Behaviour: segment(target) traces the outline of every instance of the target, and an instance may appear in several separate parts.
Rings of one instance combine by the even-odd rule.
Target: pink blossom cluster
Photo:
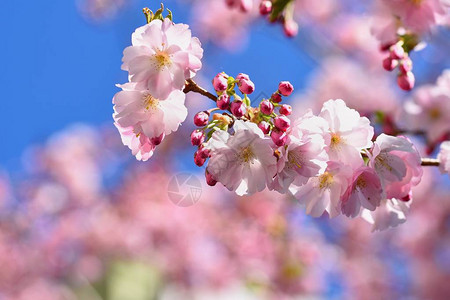
[[[191,79],[202,66],[201,60],[203,53],[200,42],[197,38],[192,36],[188,25],[173,23],[170,17],[163,18],[160,11],[159,17],[152,18],[148,24],[136,29],[132,36],[132,45],[124,50],[122,69],[129,72],[129,83],[118,85],[122,90],[113,97],[114,111],[113,118],[122,138],[123,143],[129,147],[138,160],[146,161],[151,157],[156,146],[162,142],[164,137],[177,130],[188,114],[184,104],[186,95],[183,91],[186,79]]]
[[[288,118],[292,110],[290,106],[280,103],[283,96],[288,96],[294,91],[290,82],[281,82],[276,92],[268,99],[263,99],[257,108],[251,106],[248,96],[254,89],[254,85],[246,74],[239,74],[236,79],[222,72],[213,79],[213,85],[218,95],[217,110],[226,110],[223,114],[216,113],[211,122],[209,112],[199,112],[194,119],[194,123],[201,128],[195,130],[191,136],[191,143],[199,148],[194,156],[195,163],[202,167],[209,158],[205,172],[208,184],[215,185],[218,181],[231,191],[235,191],[239,195],[246,195],[268,189],[291,194],[305,206],[307,214],[318,217],[326,212],[332,218],[342,213],[350,217],[362,216],[377,224],[376,230],[397,225],[401,218],[387,218],[392,210],[404,212],[411,201],[411,188],[419,183],[422,175],[421,158],[413,144],[406,137],[397,137],[381,134],[372,142],[374,135],[374,129],[367,118],[347,106],[343,100],[330,100],[324,103],[320,113],[316,116],[310,111],[298,118]],[[235,92],[236,84],[244,99]]]

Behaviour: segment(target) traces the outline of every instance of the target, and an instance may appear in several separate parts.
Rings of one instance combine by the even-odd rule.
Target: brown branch
[[[211,93],[199,86],[191,79],[187,79],[186,82],[185,86],[183,90],[184,93],[193,92],[198,93],[216,102],[218,98]]]
[[[422,160],[421,165],[424,166],[439,166],[440,164],[440,163],[438,159],[426,158],[422,158]]]

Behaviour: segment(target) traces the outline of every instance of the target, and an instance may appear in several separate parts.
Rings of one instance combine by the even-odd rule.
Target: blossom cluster
[[[203,52],[200,41],[196,37],[192,37],[189,27],[184,24],[173,24],[170,13],[165,19],[161,16],[162,8],[155,13],[147,12],[148,24],[136,29],[132,36],[132,45],[124,50],[122,69],[129,72],[129,82],[119,86],[122,90],[113,97],[114,111],[113,118],[122,138],[123,143],[129,147],[138,160],[146,161],[151,157],[156,146],[160,144],[167,135],[177,130],[181,123],[186,119],[187,110],[184,104],[186,95],[183,91],[186,79],[194,77],[197,71],[201,69]]]

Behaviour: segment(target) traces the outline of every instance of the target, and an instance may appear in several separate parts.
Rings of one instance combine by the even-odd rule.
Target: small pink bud
[[[205,171],[205,176],[207,184],[211,186],[215,186],[217,182],[210,173],[206,170]]]
[[[194,124],[199,127],[202,127],[207,125],[209,120],[209,113],[205,111],[200,111],[202,112],[198,112],[194,117]]]
[[[161,135],[157,137],[153,137],[151,140],[151,143],[155,146],[159,145],[165,137],[165,133],[162,133]]]
[[[225,4],[226,3],[228,7],[232,8],[235,4],[236,0],[225,0]]]
[[[400,59],[404,57],[405,53],[403,47],[398,43],[397,43],[393,45],[389,48],[390,53],[390,57],[393,59]]]
[[[237,100],[231,103],[231,110],[232,114],[238,118],[241,118],[246,112],[245,104],[241,101],[239,100]]]
[[[228,85],[227,81],[228,77],[229,76],[222,72],[220,73],[218,73],[213,79],[212,83],[214,88],[217,92],[221,92],[226,90]]]
[[[282,100],[282,98],[280,94],[278,93],[273,93],[271,97],[272,102],[276,103],[280,103]]]
[[[199,151],[196,151],[194,154],[194,162],[197,166],[202,167],[206,160],[206,158],[202,157],[199,153]]]
[[[270,125],[269,123],[265,121],[261,121],[258,125],[258,126],[262,131],[264,134],[268,134],[270,131]]]
[[[393,42],[387,42],[380,45],[380,51],[385,52],[389,50],[391,46],[395,44],[397,42],[395,41]]]
[[[272,113],[274,109],[274,105],[268,100],[263,100],[260,104],[260,110],[263,114],[268,115],[272,114]]]
[[[204,141],[205,137],[204,132],[199,130],[194,130],[191,134],[191,143],[193,146],[197,146],[201,145]]]
[[[279,113],[280,111],[280,114],[287,116],[291,114],[292,112],[292,107],[290,105],[284,104],[280,107]]]
[[[291,20],[285,20],[283,27],[285,35],[289,37],[293,37],[297,35],[298,33],[298,25],[294,20],[290,19]]]
[[[410,91],[414,86],[415,82],[415,78],[413,73],[412,72],[408,72],[404,74],[400,73],[398,77],[397,78],[397,83],[400,88],[406,91]]]
[[[255,88],[254,84],[248,77],[248,75],[245,76],[247,76],[247,78],[243,77],[239,78],[236,78],[239,80],[238,83],[239,90],[244,94],[252,94]],[[241,74],[244,75],[245,75],[245,74]]]
[[[218,99],[216,103],[218,108],[222,110],[228,110],[230,102],[230,96],[228,94],[224,93],[218,97]]]
[[[236,77],[236,81],[237,79],[238,81],[242,79],[246,80],[250,80],[249,75],[243,73],[239,73]]]
[[[288,96],[293,92],[294,88],[290,82],[288,81],[283,81],[279,83],[278,91],[284,96]]]
[[[405,57],[400,61],[399,68],[400,72],[406,74],[408,72],[412,71],[413,65],[412,61],[409,57]]]
[[[275,118],[274,119],[274,123],[275,127],[281,131],[286,131],[290,126],[290,120],[286,116],[282,115]]]
[[[394,59],[393,59],[389,56],[383,60],[383,68],[388,71],[391,71],[395,69],[398,64],[398,60]]]
[[[277,130],[273,130],[271,134],[271,138],[275,145],[279,147],[284,146],[287,140],[287,135],[285,132]]]
[[[202,146],[201,145],[197,151],[199,156],[200,155],[203,159],[204,158],[206,159],[210,157],[210,150]]]
[[[253,7],[253,0],[240,0],[240,8],[242,12],[249,12]]]
[[[272,2],[269,0],[265,0],[260,3],[259,10],[261,15],[265,15],[269,14],[272,10]]]

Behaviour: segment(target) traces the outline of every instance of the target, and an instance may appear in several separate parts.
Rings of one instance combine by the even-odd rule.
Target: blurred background
[[[112,97],[118,90],[114,84],[127,82],[126,72],[120,70],[123,49],[131,44],[131,33],[146,22],[141,8],[158,9],[159,1],[121,0],[68,0],[64,1],[1,1],[0,8],[3,99],[0,138],[5,144],[0,153],[0,299],[143,299],[450,299],[450,187],[448,177],[439,176],[437,169],[427,169],[421,182],[414,191],[414,201],[406,223],[387,231],[372,233],[370,225],[359,219],[337,218],[309,218],[293,199],[267,191],[250,197],[238,197],[219,186],[210,189],[204,182],[202,169],[195,166],[192,159],[194,151],[188,137],[193,128],[190,121],[196,112],[212,105],[199,95],[188,95],[189,119],[178,131],[167,138],[148,162],[138,162],[121,142],[112,122]],[[202,42],[204,50],[203,66],[195,81],[212,91],[210,80],[221,70],[233,76],[241,72],[249,74],[257,88],[251,100],[257,102],[275,91],[281,79],[292,81],[296,92],[288,101],[300,115],[308,107],[317,110],[328,98],[343,98],[352,107],[365,114],[382,111],[401,119],[402,104],[413,94],[400,91],[395,82],[395,75],[383,70],[377,41],[370,35],[371,1],[296,0],[296,18],[300,25],[299,36],[287,39],[278,24],[270,24],[258,15],[257,9],[247,14],[227,7],[222,0],[170,0],[163,3],[173,11],[175,22],[187,23]],[[443,70],[450,67],[450,31],[441,27],[427,41],[427,48],[412,54],[417,86],[432,84]],[[415,139],[419,148],[425,148],[420,139]]]

